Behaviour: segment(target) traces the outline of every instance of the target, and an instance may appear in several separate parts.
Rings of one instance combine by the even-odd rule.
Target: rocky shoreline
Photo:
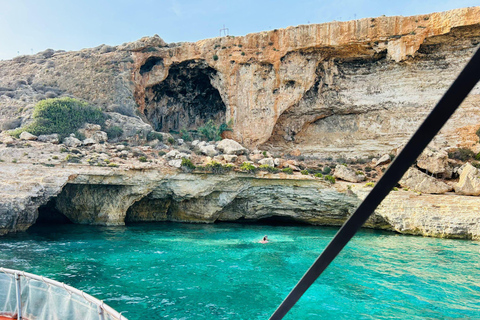
[[[72,149],[64,145],[45,142],[19,140],[8,137],[10,147],[5,143],[0,144],[0,186],[0,234],[25,231],[37,222],[56,222],[66,221],[79,224],[102,225],[122,225],[126,223],[168,221],[199,223],[260,221],[265,220],[331,226],[341,226],[372,188],[372,182],[359,181],[349,182],[338,179],[335,184],[305,172],[281,159],[276,160],[287,167],[291,166],[297,168],[291,173],[280,172],[274,173],[260,169],[259,160],[250,163],[259,170],[252,172],[244,172],[239,169],[225,172],[199,171],[187,172],[175,167],[170,157],[181,152],[173,148],[161,157],[154,158],[148,151],[150,147],[139,147],[147,156],[147,162],[142,162],[135,158],[114,158],[114,152],[123,153],[108,143],[83,146]],[[409,189],[396,189],[384,201],[364,227],[395,231],[401,233],[437,237],[480,240],[480,235],[480,197],[466,196],[449,192],[445,194],[429,194]],[[102,160],[93,164],[87,160],[97,156],[105,158],[116,165],[112,167]],[[79,157],[81,164],[67,161],[72,155]],[[210,157],[203,155],[195,160],[212,161]],[[333,176],[338,169],[352,170],[342,165],[332,172]],[[19,153],[24,154],[16,161],[12,161]],[[136,147],[129,147],[131,153],[135,153]],[[189,158],[194,159],[196,153],[191,153]],[[32,163],[32,156],[39,162]],[[247,157],[255,158],[255,152]],[[295,163],[302,167],[306,163]],[[378,166],[387,167],[387,163]]]

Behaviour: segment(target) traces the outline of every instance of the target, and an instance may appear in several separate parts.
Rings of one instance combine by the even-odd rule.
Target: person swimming
[[[269,242],[268,237],[266,234],[260,242],[261,243],[268,243]]]

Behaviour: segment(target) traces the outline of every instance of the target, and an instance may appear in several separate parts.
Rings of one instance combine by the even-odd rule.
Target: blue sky
[[[297,0],[293,1],[277,0],[245,0],[241,1],[217,0],[139,0],[135,1],[119,0],[115,1],[97,0],[0,0],[0,59],[9,59],[19,54],[31,54],[50,48],[57,50],[77,50],[102,44],[115,45],[136,40],[142,37],[157,34],[167,42],[194,41],[218,36],[224,23],[231,35],[244,35],[249,33],[310,23],[321,23],[336,20],[342,21],[357,18],[399,15],[406,16],[447,10],[456,8],[480,5],[480,0],[389,0],[356,1],[352,0],[321,1]]]

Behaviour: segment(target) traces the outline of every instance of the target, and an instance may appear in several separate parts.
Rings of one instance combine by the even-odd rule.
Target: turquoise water
[[[130,319],[267,319],[334,235],[337,229],[302,226],[276,226],[229,224],[199,225],[166,223],[132,225],[125,227],[100,227],[69,225],[35,228],[26,233],[0,238],[0,266],[23,270],[67,283],[101,299]],[[480,246],[478,242],[415,237],[368,230],[362,230],[291,311],[285,319],[480,319]],[[257,243],[266,233],[272,241],[267,244]]]

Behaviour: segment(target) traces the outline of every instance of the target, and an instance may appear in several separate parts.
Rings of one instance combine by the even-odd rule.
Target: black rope
[[[412,164],[447,121],[480,79],[480,49],[478,49],[472,58],[454,82],[393,162],[389,168],[350,218],[344,224],[329,244],[297,284],[270,318],[270,320],[277,320],[282,319],[326,268],[335,258],[355,234],[397,183]]]

